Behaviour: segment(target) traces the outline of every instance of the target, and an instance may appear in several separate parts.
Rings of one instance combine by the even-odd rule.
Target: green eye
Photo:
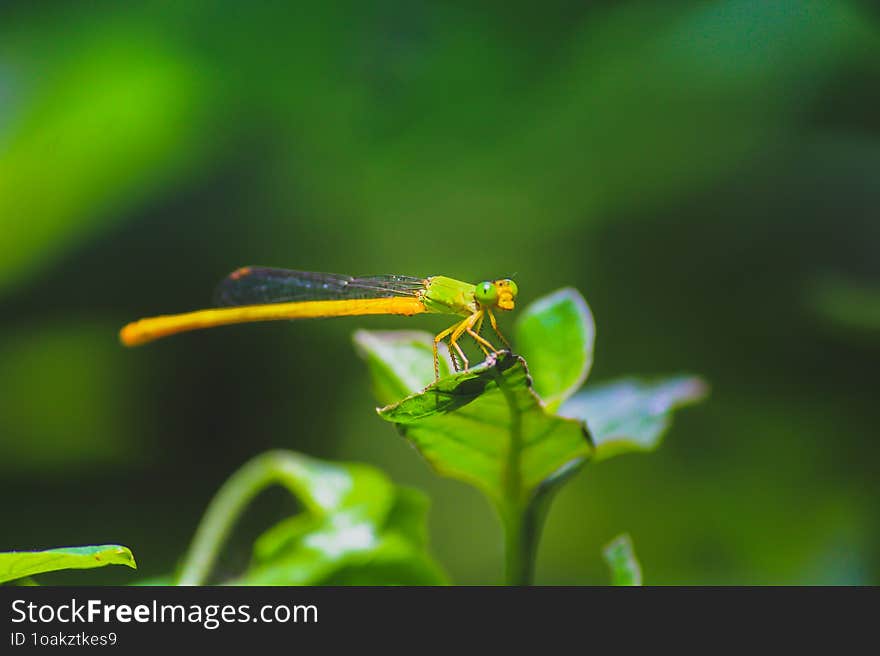
[[[474,296],[478,303],[482,305],[493,305],[497,300],[498,296],[498,292],[494,284],[487,281],[479,283],[476,287]]]
[[[508,285],[508,288],[512,296],[515,297],[518,295],[518,288],[516,284],[513,280],[508,279],[505,281]]]

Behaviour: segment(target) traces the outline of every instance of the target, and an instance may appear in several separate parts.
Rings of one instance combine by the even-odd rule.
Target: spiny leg
[[[481,330],[483,323],[484,317],[484,313],[481,311],[480,316],[475,325],[473,329],[473,333],[469,332],[487,357],[491,354],[489,351],[473,334],[474,332],[478,336]],[[494,347],[492,350],[494,351]]]
[[[491,326],[502,342],[506,345],[509,350],[513,349],[507,339],[503,336],[498,328],[496,318],[491,310],[487,310]]]
[[[469,363],[468,359],[465,355],[460,345],[456,342],[450,342],[455,350],[462,359],[463,366],[461,370],[467,370],[469,367]]]
[[[449,339],[449,343],[460,355],[464,362],[464,369],[469,368],[469,362],[460,346],[457,342],[464,333],[471,328],[477,317],[477,313],[474,313],[455,326],[453,331]]]
[[[487,340],[481,336],[476,332],[472,329],[467,329],[467,333],[473,338],[488,357],[490,354],[489,349],[493,353],[497,354],[499,351]]]
[[[438,344],[455,330],[458,326],[458,324],[454,324],[434,337],[433,344],[433,353],[435,377],[435,381],[439,380],[439,359]],[[452,355],[454,367],[455,365],[455,359]]]
[[[459,350],[450,340],[449,345],[449,353],[450,359],[452,364],[453,372],[459,372],[466,366],[463,359],[460,359],[461,357],[458,352]]]
[[[486,339],[479,334],[486,311],[481,309],[469,318],[469,326],[466,327],[466,331],[475,341],[483,351],[487,357],[492,353],[498,353],[498,350]]]

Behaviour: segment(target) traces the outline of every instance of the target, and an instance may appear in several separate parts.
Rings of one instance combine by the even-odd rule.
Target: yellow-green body
[[[509,345],[499,331],[493,309],[510,310],[514,307],[517,290],[515,283],[508,279],[485,281],[475,285],[443,276],[428,277],[424,282],[425,288],[419,297],[427,312],[464,316],[464,319],[435,336],[433,345],[434,355],[435,377],[439,378],[439,364],[438,343],[448,338],[452,353],[452,361],[455,369],[459,369],[456,357],[460,358],[465,369],[469,366],[468,359],[458,342],[464,334],[470,335],[485,354],[498,351],[487,339],[480,335],[484,318],[488,318],[492,328],[505,345]]]
[[[424,303],[427,311],[431,313],[450,314],[465,316],[469,316],[475,313],[478,309],[474,294],[476,289],[475,285],[443,276],[435,276],[425,279],[425,290],[420,300]]]

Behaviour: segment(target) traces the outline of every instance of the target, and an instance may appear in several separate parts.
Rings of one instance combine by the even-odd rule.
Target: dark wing
[[[267,267],[249,266],[236,270],[220,283],[215,294],[216,305],[231,306],[265,304],[304,301],[361,299],[415,296],[425,288],[423,279],[408,276],[386,275],[355,277],[338,274],[309,272]]]

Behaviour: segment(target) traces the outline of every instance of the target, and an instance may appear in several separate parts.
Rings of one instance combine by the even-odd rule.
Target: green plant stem
[[[295,482],[291,479],[290,470],[300,466],[297,456],[289,452],[277,450],[264,453],[247,462],[226,481],[211,501],[200,523],[184,560],[177,583],[181,585],[203,585],[211,572],[220,549],[230,534],[242,512],[253,498],[268,486],[277,483],[284,485],[295,493]]]
[[[507,518],[504,523],[505,537],[505,585],[520,586],[527,586],[532,584],[533,580],[535,556],[540,535],[540,529],[535,530],[535,525],[528,521],[528,514],[519,508],[512,508],[507,513]]]
[[[504,491],[505,497],[504,506],[501,510],[502,520],[505,533],[505,581],[506,585],[525,586],[531,585],[533,578],[534,562],[540,531],[539,526],[530,520],[530,515],[524,507],[521,498],[521,475],[522,421],[521,412],[517,404],[515,395],[507,386],[502,375],[498,374],[495,379],[505,398],[510,412],[510,444],[504,473],[505,477]]]

